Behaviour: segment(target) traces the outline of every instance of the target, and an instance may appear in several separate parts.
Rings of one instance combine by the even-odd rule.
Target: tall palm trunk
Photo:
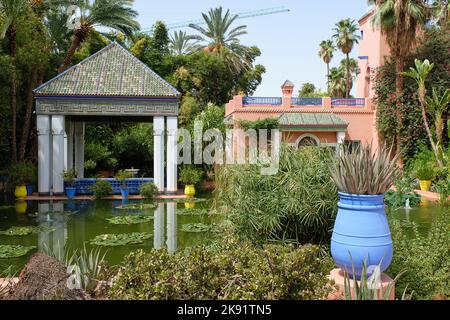
[[[16,69],[17,43],[17,37],[16,29],[15,25],[11,25],[8,30],[8,37],[10,48],[10,55],[12,59],[14,69],[12,73],[10,82],[11,90],[11,113],[12,117],[11,136],[11,163],[16,165],[17,161],[17,137],[16,133],[17,127],[17,88]]]
[[[72,62],[75,53],[77,49],[78,49],[82,42],[81,38],[76,34],[74,34],[72,38],[71,45],[68,50],[64,61],[62,66],[58,69],[58,72],[61,73],[68,69]]]
[[[346,93],[346,98],[349,98],[350,96],[350,91],[351,85],[350,87],[351,82],[350,73],[350,60],[349,53],[346,53],[347,64],[346,69],[347,75],[346,84],[347,82]]]
[[[327,66],[327,91],[329,94],[330,90],[330,64],[328,61]]]
[[[33,90],[36,86],[37,78],[38,76],[37,67],[33,67],[31,72],[29,85],[27,93],[26,103],[26,107],[24,119],[23,128],[21,138],[19,145],[19,153],[18,157],[20,161],[24,159],[30,130],[31,116],[34,101],[33,96]]]

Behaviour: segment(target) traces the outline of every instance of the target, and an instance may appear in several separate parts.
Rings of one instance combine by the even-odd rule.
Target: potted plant
[[[124,200],[128,199],[129,191],[128,187],[126,183],[126,179],[130,179],[132,176],[132,174],[131,173],[124,170],[120,170],[116,173],[115,177],[118,182],[120,182],[120,190],[123,200]]]
[[[415,160],[413,170],[415,177],[420,180],[419,181],[420,187],[422,191],[429,191],[432,183],[433,178],[435,177],[436,171],[435,167],[433,163],[429,161]]]
[[[377,151],[373,152],[371,145],[357,146],[351,150],[347,147],[343,147],[338,154],[331,162],[330,168],[332,179],[337,185],[339,197],[338,210],[331,241],[331,254],[336,264],[344,271],[359,278],[363,269],[364,261],[367,262],[369,275],[377,265],[381,265],[381,272],[385,271],[391,263],[393,252],[392,240],[385,210],[384,195],[391,187],[397,170],[396,162],[398,157],[391,158],[392,149],[384,146],[379,147]]]
[[[76,189],[75,184],[77,176],[77,171],[73,168],[66,171],[63,171],[62,175],[65,183],[65,192],[68,199],[71,200],[75,197],[76,193]]]
[[[27,185],[31,185],[36,179],[36,168],[31,162],[27,161],[22,161],[14,165],[10,170],[9,181],[12,187],[14,187],[14,194],[17,199],[24,199],[27,197],[28,193]]]
[[[190,197],[194,197],[196,192],[195,187],[195,186],[201,179],[203,174],[202,170],[197,168],[193,166],[184,166],[180,171],[180,176],[179,181],[185,185],[185,190],[184,192],[186,196]]]

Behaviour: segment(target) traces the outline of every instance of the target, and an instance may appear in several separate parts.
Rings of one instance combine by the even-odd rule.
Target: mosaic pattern
[[[35,91],[36,96],[42,95],[77,96],[112,96],[135,97],[179,97],[180,93],[172,86],[116,42],[114,42],[108,46],[39,87]]]

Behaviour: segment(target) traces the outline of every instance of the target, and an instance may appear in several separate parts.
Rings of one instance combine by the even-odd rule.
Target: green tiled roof
[[[116,42],[114,42],[109,45],[90,57],[84,60],[36,89],[34,93],[38,96],[42,95],[73,96],[111,96],[134,97],[179,97],[180,93],[172,86]]]
[[[343,129],[347,128],[348,124],[347,122],[338,116],[332,113],[285,113],[279,117],[279,125],[282,127],[293,127],[301,129],[303,128],[308,129],[313,128],[336,129]]]

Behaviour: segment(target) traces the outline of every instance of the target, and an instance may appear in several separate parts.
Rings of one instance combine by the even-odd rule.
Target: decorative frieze
[[[92,100],[94,101],[86,100],[81,101],[73,100],[55,99],[49,100],[39,99],[36,104],[36,113],[39,115],[85,115],[90,116],[94,115],[107,116],[120,116],[124,115],[137,116],[178,116],[178,101],[136,101]]]

